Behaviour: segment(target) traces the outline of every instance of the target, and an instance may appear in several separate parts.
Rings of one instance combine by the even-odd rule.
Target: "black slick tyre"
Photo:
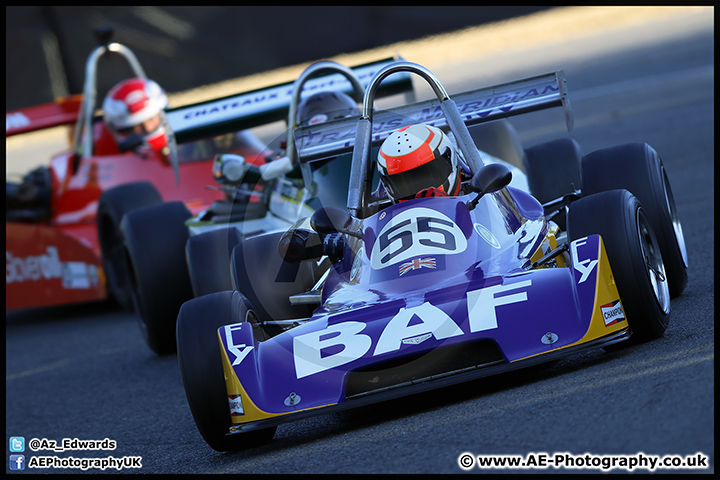
[[[233,248],[242,241],[242,236],[237,228],[230,227],[210,231],[191,236],[188,240],[186,246],[186,255],[189,274],[194,296],[197,297],[211,293],[232,289],[232,283],[230,269],[230,260]]]
[[[552,141],[543,143],[526,149],[526,159],[525,170],[527,174],[530,191],[535,198],[543,204],[559,198],[581,188],[581,181],[580,168],[582,156],[580,146],[573,138],[561,138]],[[566,227],[566,212],[562,210],[553,219],[563,231]]]
[[[183,304],[178,315],[176,336],[179,366],[190,409],[199,431],[210,447],[217,451],[228,451],[249,448],[270,441],[274,435],[276,426],[248,432],[226,435],[231,425],[231,420],[223,369],[217,329],[223,325],[245,321],[253,315],[252,307],[247,299],[237,291],[225,291],[207,295],[193,299]]]
[[[193,297],[185,257],[185,245],[189,234],[184,222],[191,217],[191,213],[183,203],[179,201],[164,203],[128,212],[121,223],[121,229],[125,238],[128,264],[128,287],[141,331],[149,347],[158,354],[168,354],[175,351],[175,324],[179,308],[186,301]]]
[[[657,152],[649,145],[642,143],[630,143],[595,151],[582,158],[582,191],[584,195],[615,189],[627,189],[639,199],[656,234],[667,273],[671,297],[679,296],[686,286],[688,281],[687,270],[688,264],[686,247],[682,229],[667,173]]]
[[[233,287],[250,300],[260,321],[278,320],[309,317],[314,309],[311,305],[292,305],[288,299],[292,295],[303,293],[311,289],[315,282],[312,262],[289,263],[282,259],[278,251],[278,243],[284,232],[280,231],[248,238],[236,245],[231,256],[231,271]]]
[[[100,196],[97,213],[97,220],[98,234],[102,257],[103,268],[107,279],[107,287],[111,295],[120,306],[127,310],[132,310],[133,306],[128,286],[128,280],[127,261],[125,257],[124,237],[120,229],[120,224],[124,215],[135,209],[163,202],[161,195],[150,182],[142,181],[119,186],[106,190]]]
[[[664,266],[658,243],[648,218],[637,198],[626,190],[612,190],[584,197],[571,204],[568,216],[568,238],[572,241],[594,234],[601,235],[626,317],[633,332],[632,340],[641,342],[661,337],[669,324],[670,295]]]

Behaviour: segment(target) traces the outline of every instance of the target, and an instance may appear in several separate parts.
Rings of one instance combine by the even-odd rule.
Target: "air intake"
[[[350,372],[347,379],[346,398],[348,399],[408,384],[419,383],[475,369],[498,364],[505,361],[496,343],[490,340],[481,340],[475,342],[458,344],[437,348],[421,353],[380,362],[368,367]]]

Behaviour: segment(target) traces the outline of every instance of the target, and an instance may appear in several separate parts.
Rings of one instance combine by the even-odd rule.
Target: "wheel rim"
[[[664,191],[667,208],[672,222],[676,240],[680,251],[685,268],[688,268],[688,260],[686,246],[679,216],[676,210],[676,206],[665,170],[663,169]]]
[[[640,239],[640,244],[647,275],[658,305],[665,314],[668,314],[670,309],[670,297],[668,283],[664,265],[657,240],[642,209],[639,209],[637,217],[637,227]]]

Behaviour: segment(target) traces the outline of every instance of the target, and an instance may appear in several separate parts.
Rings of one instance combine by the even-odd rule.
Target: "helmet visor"
[[[440,188],[448,179],[453,170],[450,158],[451,153],[448,147],[442,155],[437,155],[431,161],[407,171],[392,175],[382,175],[385,186],[396,202],[415,198],[416,194],[422,190],[431,187]]]

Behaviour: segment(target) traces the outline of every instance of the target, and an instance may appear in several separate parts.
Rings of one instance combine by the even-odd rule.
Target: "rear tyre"
[[[246,321],[254,315],[252,307],[247,299],[237,291],[223,291],[190,300],[181,307],[177,321],[177,347],[180,370],[190,409],[199,431],[210,447],[217,451],[228,451],[249,448],[270,441],[274,435],[276,427],[230,435],[226,435],[231,425],[231,420],[223,369],[217,329],[223,325]]]
[[[643,143],[634,143],[621,145],[593,152],[582,158],[582,191],[584,195],[615,189],[627,189],[638,198],[657,237],[667,273],[671,297],[679,296],[686,286],[688,278],[687,274],[688,260],[683,231],[666,171],[658,154],[651,146]]]
[[[120,229],[120,224],[124,215],[129,212],[138,208],[158,204],[163,201],[161,195],[151,183],[143,181],[119,186],[104,191],[100,196],[97,213],[97,220],[98,234],[102,257],[102,262],[109,292],[119,305],[127,310],[132,310],[133,306],[128,285],[128,277],[127,262],[125,255],[124,236]]]
[[[306,261],[295,263],[290,263],[283,260],[278,251],[278,243],[284,232],[280,231],[248,238],[236,245],[233,251],[231,261],[233,288],[239,291],[250,300],[261,322],[275,320],[310,317],[314,307],[307,305],[292,305],[289,300],[289,296],[306,292],[314,286],[313,262]]]
[[[237,228],[230,227],[211,231],[192,236],[188,240],[186,246],[186,255],[190,279],[194,296],[198,297],[211,293],[233,289],[230,270],[230,259],[234,247],[242,241],[242,236]]]
[[[573,138],[562,138],[534,146],[526,149],[526,162],[525,169],[527,173],[530,190],[533,196],[543,204],[556,199],[581,188],[581,181],[580,168],[582,156],[580,146]],[[553,218],[563,231],[566,227],[566,214],[564,209]]]
[[[659,245],[644,209],[636,197],[626,190],[613,190],[584,197],[571,204],[568,216],[568,232],[569,242],[595,234],[601,235],[626,317],[633,332],[633,341],[645,341],[661,337],[668,326],[670,306],[670,297],[664,264]]]
[[[124,235],[128,262],[128,287],[141,331],[149,347],[156,353],[161,355],[175,352],[175,324],[179,309],[183,303],[193,297],[185,256],[185,247],[188,237],[188,231],[184,223],[192,214],[181,201],[160,204],[132,211],[125,215],[121,223],[121,229]]]
[[[521,170],[525,171],[525,154],[518,134],[507,119],[501,119],[499,120],[480,124],[468,127],[468,130],[475,144],[478,149],[511,164]]]

